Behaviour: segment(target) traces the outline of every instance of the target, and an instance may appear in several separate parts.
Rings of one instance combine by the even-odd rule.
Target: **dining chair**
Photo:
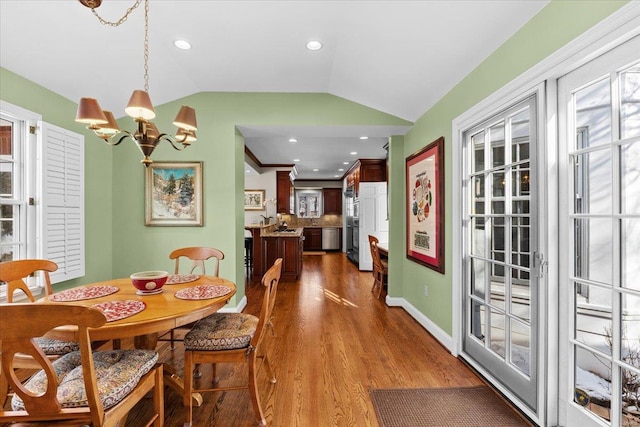
[[[71,422],[91,425],[95,427],[121,426],[130,410],[152,390],[153,411],[146,426],[162,427],[164,423],[164,390],[162,365],[157,363],[158,353],[151,350],[111,350],[99,352],[92,352],[89,328],[98,328],[106,323],[106,316],[96,308],[62,303],[48,304],[38,304],[37,310],[30,303],[16,303],[3,305],[0,320],[0,340],[2,348],[1,370],[14,392],[11,402],[11,409],[0,408],[0,425],[4,426],[13,423],[40,423],[47,426]],[[77,325],[79,351],[71,352],[52,362],[31,339],[41,336],[55,328],[64,325]],[[23,384],[15,376],[15,357],[21,354],[29,354],[41,369]]]
[[[376,297],[379,298],[381,294],[388,275],[388,265],[387,261],[381,259],[378,247],[379,239],[372,235],[368,235],[373,267],[374,282],[371,291],[373,292],[377,289]]]
[[[186,416],[185,427],[191,426],[193,418],[193,394],[197,393],[228,390],[248,389],[256,419],[260,426],[266,426],[266,420],[261,406],[257,383],[257,359],[262,359],[271,383],[275,384],[276,380],[266,355],[261,346],[268,326],[273,331],[272,317],[282,265],[282,258],[278,258],[261,279],[265,290],[259,317],[243,313],[216,313],[197,322],[184,338],[185,351],[184,362],[184,401]],[[248,363],[248,383],[236,386],[217,386],[216,363]],[[212,363],[213,388],[196,388],[191,373],[195,364]]]
[[[205,261],[212,259],[213,263],[213,269],[209,268],[209,275],[219,277],[219,267],[220,263],[224,258],[224,253],[218,249],[206,247],[186,247],[173,250],[168,257],[175,261],[174,274],[180,274],[180,263],[181,259],[184,261],[188,260],[192,261],[190,269],[187,273],[192,274],[196,271],[202,275],[206,275]],[[184,329],[189,330],[194,324],[190,324],[168,331],[169,339],[163,338],[166,334],[160,336],[159,341],[171,341],[171,350],[175,349],[175,342],[182,340],[175,337],[175,329]]]
[[[34,302],[35,298],[25,281],[26,278],[41,275],[45,294],[49,295],[53,293],[49,273],[58,270],[57,264],[49,260],[39,259],[24,259],[4,262],[0,263],[0,282],[6,283],[7,303],[13,303],[18,290],[22,292],[30,302]],[[35,341],[49,359],[54,360],[67,353],[78,350],[78,343],[70,342],[48,338],[38,337]],[[17,355],[13,365],[18,369],[28,370],[39,369],[40,365],[28,354]],[[7,376],[0,375],[0,405],[5,402],[8,391]]]

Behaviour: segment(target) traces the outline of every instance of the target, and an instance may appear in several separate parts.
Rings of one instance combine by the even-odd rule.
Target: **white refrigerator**
[[[358,266],[360,271],[372,271],[372,261],[368,237],[370,234],[376,236],[380,242],[388,242],[388,220],[387,197],[387,182],[362,182],[359,184],[358,199],[358,220],[359,224],[358,229],[358,245],[359,259]]]

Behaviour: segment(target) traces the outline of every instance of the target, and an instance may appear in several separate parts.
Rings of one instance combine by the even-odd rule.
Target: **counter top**
[[[304,225],[306,226],[301,226],[299,227],[306,228],[343,228],[342,225]]]
[[[277,237],[294,237],[296,238],[302,236],[303,232],[303,228],[290,228],[287,230],[294,230],[292,231],[275,231],[263,232],[261,235],[262,238]]]
[[[247,224],[243,227],[248,230],[251,229],[260,229],[270,227],[274,225],[275,224],[266,224],[268,225],[260,224]]]

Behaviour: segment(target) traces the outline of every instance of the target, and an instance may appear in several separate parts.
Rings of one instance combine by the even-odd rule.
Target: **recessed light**
[[[343,168],[339,168],[339,169],[337,170],[341,172],[345,170]]]
[[[367,140],[368,138],[368,136],[360,136],[359,139],[362,140]]]
[[[182,50],[187,50],[191,49],[192,46],[191,45],[188,41],[184,40],[175,40],[174,43],[174,45],[178,48]]]
[[[350,163],[348,162],[343,162],[344,165],[348,165]]]
[[[334,175],[335,178],[338,178],[340,176],[338,175]]]
[[[293,159],[294,162],[300,162],[300,159]]]
[[[291,138],[290,137],[289,142],[294,143],[298,142],[299,141],[295,138]]]
[[[353,155],[357,155],[359,153],[355,152],[352,152],[349,154]]]
[[[318,172],[320,170],[316,168],[313,169],[314,172]]]
[[[318,40],[312,40],[308,42],[307,42],[306,46],[308,50],[315,51],[320,50],[322,47],[322,43]]]

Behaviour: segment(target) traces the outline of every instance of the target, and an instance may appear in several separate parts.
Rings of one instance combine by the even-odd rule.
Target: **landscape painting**
[[[150,226],[203,226],[202,179],[202,162],[154,162],[146,169],[145,186],[145,225]]]

